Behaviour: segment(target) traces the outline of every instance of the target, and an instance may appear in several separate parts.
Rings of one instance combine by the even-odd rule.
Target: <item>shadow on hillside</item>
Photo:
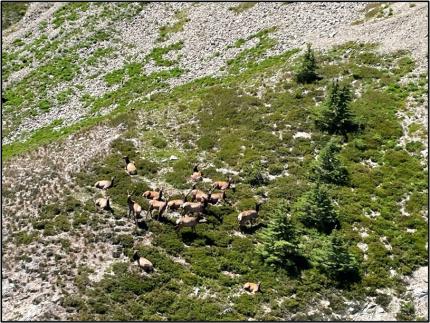
[[[144,220],[138,220],[137,225],[138,229],[147,231],[149,228],[147,224]]]
[[[242,233],[251,235],[252,234],[253,234],[258,230],[261,228],[265,227],[266,225],[262,223],[258,223],[258,224],[251,226],[243,226],[239,228]]]

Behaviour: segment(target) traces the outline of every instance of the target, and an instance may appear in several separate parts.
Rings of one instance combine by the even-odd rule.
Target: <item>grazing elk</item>
[[[154,270],[153,265],[148,259],[139,256],[137,251],[135,251],[133,255],[133,261],[135,261],[138,266],[143,270],[148,273],[148,272],[152,272]]]
[[[123,159],[124,159],[126,164],[125,169],[129,176],[130,175],[135,175],[137,174],[137,170],[135,165],[133,161],[130,161],[128,156],[124,156]]]
[[[208,194],[208,203],[213,204],[217,204],[217,203],[225,200],[226,199],[226,195],[225,191],[214,193],[213,194],[212,191],[209,193]]]
[[[182,204],[180,208],[182,209],[182,214],[189,213],[203,213],[207,206],[208,201],[206,200],[203,202],[186,202]]]
[[[190,193],[189,191],[185,196],[183,193],[183,197],[184,198],[180,199],[169,200],[167,204],[167,209],[170,210],[179,210],[182,205],[186,202],[187,197]]]

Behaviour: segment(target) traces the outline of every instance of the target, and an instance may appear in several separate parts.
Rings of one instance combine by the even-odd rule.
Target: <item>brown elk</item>
[[[254,294],[259,291],[261,291],[260,287],[261,283],[262,282],[254,283],[248,282],[244,284],[243,288],[247,291],[252,293],[253,294]]]
[[[233,191],[235,191],[235,185],[233,184],[233,180],[230,175],[227,182],[225,181],[216,181],[212,184],[212,188],[215,189],[219,189],[224,191],[230,188],[232,188]]]
[[[125,168],[126,172],[130,175],[135,175],[137,174],[137,170],[135,165],[133,161],[130,161],[128,156],[124,156],[123,159],[124,159],[126,164]]]
[[[242,226],[248,222],[248,221],[251,222],[251,226],[255,220],[258,216],[259,211],[262,203],[261,202],[257,202],[256,205],[255,210],[250,210],[242,211],[238,216],[239,225]]]
[[[138,203],[131,199],[131,194],[128,192],[127,191],[128,195],[127,199],[128,207],[128,215],[126,216],[130,217],[132,213],[133,214],[135,222],[136,226],[137,224],[137,217],[140,216],[142,209],[140,205]]]

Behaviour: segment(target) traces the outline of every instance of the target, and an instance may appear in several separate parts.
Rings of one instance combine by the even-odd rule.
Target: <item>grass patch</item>
[[[235,12],[233,13],[239,14],[249,9],[250,9],[255,6],[258,2],[254,2],[248,1],[249,2],[244,2],[236,6],[230,7],[229,6],[229,10]]]

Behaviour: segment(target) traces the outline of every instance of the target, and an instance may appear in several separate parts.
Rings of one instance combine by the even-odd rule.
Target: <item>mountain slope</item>
[[[365,318],[372,314],[362,303],[376,301],[390,320],[400,309],[399,299],[408,297],[401,280],[418,267],[427,265],[426,190],[426,91],[426,4],[395,4],[385,9],[378,7],[371,9],[365,3],[351,4],[259,3],[251,7],[233,11],[239,4],[148,3],[70,4],[45,4],[38,16],[38,4],[31,4],[29,14],[4,36],[4,58],[3,153],[4,162],[3,193],[3,316],[8,319],[150,319],[290,319]],[[237,228],[236,212],[253,206],[255,198],[269,198],[260,219],[264,227],[279,199],[286,198],[292,205],[312,184],[306,176],[312,161],[329,137],[314,128],[311,116],[324,97],[331,79],[338,76],[354,84],[354,112],[366,121],[366,132],[355,136],[342,148],[342,157],[352,177],[352,187],[329,187],[343,217],[341,233],[351,242],[351,252],[362,261],[363,281],[348,292],[334,287],[318,269],[318,250],[324,250],[327,238],[305,228],[303,248],[314,268],[304,269],[300,279],[287,272],[266,270],[255,258],[253,246],[259,240],[254,232],[240,233]],[[233,205],[210,209],[209,223],[198,225],[196,236],[186,230],[177,236],[171,224],[148,221],[149,231],[135,230],[133,222],[125,218],[127,190],[134,191],[141,206],[147,203],[136,195],[148,188],[164,187],[172,197],[190,188],[186,180],[195,162],[206,164],[206,177],[224,180],[230,172],[240,184],[230,198]],[[322,81],[303,87],[291,78],[298,64],[299,48],[307,41],[324,50],[317,53]],[[115,214],[96,213],[92,202],[100,193],[91,187],[98,179],[116,174],[119,182],[110,190]],[[154,264],[157,272],[149,277],[140,275],[130,263],[131,249],[140,249]],[[253,298],[239,289],[245,280],[262,280],[264,293]],[[140,175],[136,178],[125,177],[121,158],[125,153],[135,160]],[[254,186],[249,165],[259,168],[266,180]],[[344,43],[349,40],[383,42],[377,46]],[[405,42],[395,41],[412,31],[418,34]],[[381,18],[367,14],[376,8]],[[428,315],[417,307],[418,316]],[[391,300],[380,296],[392,293]],[[108,274],[112,263],[113,277]]]

